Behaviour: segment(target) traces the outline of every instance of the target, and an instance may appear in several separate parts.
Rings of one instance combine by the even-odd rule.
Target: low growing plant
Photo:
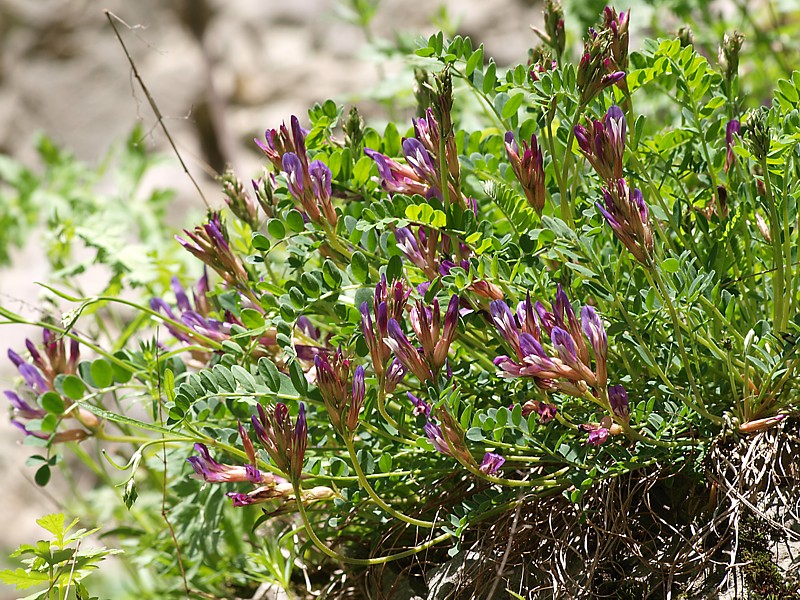
[[[548,1],[541,45],[527,63],[503,70],[468,38],[433,35],[416,50],[418,117],[377,130],[365,125],[358,112],[328,101],[255,139],[267,166],[246,186],[231,172],[220,179],[227,207],[175,238],[204,268],[198,280],[175,276],[169,287],[141,304],[114,296],[86,297],[54,287],[51,291],[75,306],[60,322],[44,323],[43,345],[28,342],[26,356],[8,352],[24,382],[6,395],[14,408],[14,424],[42,451],[40,473],[63,442],[92,465],[100,481],[117,487],[118,504],[101,509],[122,545],[133,543],[151,575],[131,577],[131,593],[212,597],[249,596],[262,582],[276,582],[287,590],[400,598],[402,585],[444,598],[434,566],[462,564],[450,597],[567,597],[624,591],[637,597],[721,586],[718,567],[743,515],[758,510],[773,522],[796,520],[797,472],[784,464],[797,421],[798,309],[797,203],[800,71],[781,79],[766,106],[749,100],[737,68],[743,39],[726,35],[716,64],[696,50],[687,36],[644,41],[640,50],[629,49],[629,12],[606,7],[575,62],[569,60],[563,11]],[[86,310],[105,317],[113,327],[83,326]],[[5,308],[7,321],[25,321]]]

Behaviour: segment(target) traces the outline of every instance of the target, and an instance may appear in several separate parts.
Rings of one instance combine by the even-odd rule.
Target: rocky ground
[[[92,0],[0,0],[0,151],[32,165],[37,161],[31,140],[35,131],[43,131],[85,161],[96,161],[110,145],[127,134],[138,120],[148,133],[145,142],[156,151],[168,148],[103,10],[107,8],[119,17],[118,27],[185,160],[211,199],[220,197],[208,173],[229,162],[245,177],[259,168],[259,155],[253,150],[252,137],[327,98],[361,105],[369,115],[386,118],[380,107],[364,98],[400,85],[410,89],[410,77],[399,79],[397,64],[379,67],[367,49],[364,32],[337,16],[336,0],[236,0],[152,0],[99,2]],[[20,446],[20,435],[2,418],[0,430],[0,562],[6,549],[34,540],[39,531],[33,520],[60,507],[58,497],[65,487],[58,474],[45,492],[32,483],[33,470],[24,466],[31,449]],[[451,22],[459,23],[458,31],[486,44],[487,52],[502,63],[521,59],[534,38],[527,25],[541,22],[540,9],[526,0],[449,0],[446,4]],[[0,303],[31,316],[40,289],[33,282],[47,278],[46,266],[34,235],[25,248],[15,254],[14,266],[0,271]],[[383,0],[372,29],[376,40],[390,38],[398,31],[431,33],[431,18],[440,13],[439,4]],[[152,185],[178,188],[176,216],[201,203],[191,184],[176,163],[158,171]],[[0,332],[0,350],[22,347],[25,336],[40,340],[40,333],[5,325]],[[14,370],[0,357],[0,389],[10,388]]]

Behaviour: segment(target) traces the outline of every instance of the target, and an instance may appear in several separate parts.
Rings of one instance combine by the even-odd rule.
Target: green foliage
[[[0,570],[0,581],[8,585],[13,585],[20,590],[42,585],[45,589],[29,594],[24,600],[48,600],[56,598],[61,599],[90,600],[89,592],[83,581],[106,557],[121,552],[104,548],[94,549],[81,548],[83,540],[99,530],[73,530],[79,519],[66,524],[64,513],[45,515],[35,522],[52,535],[52,540],[40,540],[34,545],[22,544],[10,557],[22,560],[24,568]]]

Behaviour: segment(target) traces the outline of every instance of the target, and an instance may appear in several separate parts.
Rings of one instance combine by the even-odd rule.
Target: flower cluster
[[[404,165],[375,150],[366,148],[364,153],[374,160],[377,166],[383,188],[390,193],[398,193],[410,195],[417,194],[430,198],[443,198],[441,165],[438,159],[440,152],[440,127],[430,107],[423,117],[412,121],[416,137],[402,139],[402,149],[406,164]],[[457,154],[454,142],[448,144],[450,135],[445,144],[445,165],[446,171],[444,179],[447,183],[448,198],[465,208],[471,205],[470,201],[462,196],[456,184],[460,178]]]
[[[581,103],[586,105],[605,88],[625,81],[626,74],[623,66],[617,61],[622,58],[627,65],[628,15],[621,13],[614,19],[608,20],[608,16],[604,16],[604,27],[599,31],[592,28],[589,32],[589,38],[584,44],[584,51],[577,70],[577,86],[581,93]]]
[[[640,190],[636,188],[629,188],[627,182],[623,179],[618,179],[602,189],[603,199],[603,204],[597,203],[597,207],[608,223],[616,236],[641,264],[648,266],[652,264],[654,245],[653,235],[649,222],[649,212]]]
[[[522,157],[512,131],[508,131],[505,135],[505,145],[509,161],[516,176],[522,187],[529,204],[540,216],[544,208],[546,198],[545,179],[543,164],[543,156],[538,145],[536,136],[531,134],[530,146],[526,141],[522,141],[523,149]]]
[[[384,274],[375,289],[373,300],[372,312],[367,302],[363,302],[360,306],[362,332],[371,357],[374,372],[379,381],[383,381],[387,362],[391,357],[391,350],[384,340],[389,336],[388,324],[390,320],[402,320],[410,290],[406,288],[401,279],[388,284]],[[389,371],[393,372],[395,379],[399,373],[401,379],[406,370],[396,359],[393,364],[399,365],[401,369],[389,367]]]
[[[226,494],[232,501],[234,506],[238,507],[261,503],[274,499],[281,499],[288,502],[294,500],[294,487],[292,481],[296,482],[300,480],[307,442],[307,428],[304,404],[301,403],[296,422],[293,426],[287,405],[280,403],[265,409],[260,403],[257,416],[253,415],[252,424],[257,437],[278,469],[289,476],[290,482],[280,476],[257,469],[257,454],[253,443],[240,421],[238,428],[243,447],[250,463],[244,466],[221,464],[212,458],[208,449],[204,444],[197,443],[193,447],[198,454],[187,459],[197,475],[206,482],[220,483],[248,482],[259,486],[247,493],[230,492]],[[300,500],[305,504],[321,500],[332,499],[336,494],[329,488],[321,486],[304,491]]]
[[[541,302],[532,303],[529,295],[519,305],[515,316],[504,301],[499,300],[491,302],[491,318],[503,338],[515,352],[514,357],[498,356],[494,362],[500,368],[502,377],[533,377],[536,385],[545,390],[558,390],[577,397],[583,397],[590,388],[605,389],[607,381],[607,338],[603,324],[593,307],[586,305],[581,311],[581,318],[579,322],[565,293],[559,284],[552,312],[547,311]],[[556,355],[548,354],[542,344],[543,332],[549,337]],[[586,338],[594,353],[595,370],[591,369],[591,360]]]
[[[621,179],[623,175],[623,157],[626,140],[626,122],[623,112],[618,106],[612,105],[601,120],[593,120],[588,130],[580,124],[575,126],[574,133],[580,149],[600,177],[605,181]]]
[[[319,160],[309,161],[305,144],[307,131],[301,127],[296,116],[291,116],[291,134],[284,123],[279,130],[267,129],[264,141],[257,139],[253,140],[277,169],[285,173],[290,194],[300,203],[309,220],[319,223],[325,221],[333,228],[339,220],[332,203],[332,174],[329,168]]]
[[[601,120],[594,120],[588,129],[578,124],[573,131],[582,152],[606,185],[602,187],[603,203],[595,204],[618,238],[640,263],[650,265],[652,261],[654,241],[649,221],[649,212],[641,191],[636,188],[630,188],[623,178],[623,160],[627,130],[624,114],[618,106],[612,105]]]
[[[387,327],[389,336],[383,339],[403,366],[422,382],[435,378],[445,364],[449,348],[455,337],[459,313],[459,297],[453,294],[448,305],[442,326],[438,300],[434,299],[432,306],[428,308],[420,299],[410,311],[410,323],[422,348],[417,349],[408,340],[396,318],[389,319]]]
[[[179,236],[175,236],[176,240],[193,255],[215,271],[230,285],[241,288],[247,288],[249,276],[239,255],[231,249],[227,229],[222,221],[220,212],[211,212],[208,217],[207,223],[201,226],[197,226],[193,231],[183,230],[190,241],[185,240]]]
[[[363,366],[357,366],[351,375],[351,361],[342,354],[341,349],[337,349],[330,360],[322,352],[315,357],[317,383],[331,422],[335,430],[343,436],[348,435],[352,436],[358,426],[359,415],[365,399],[365,372]]]
[[[71,339],[68,353],[63,337],[57,337],[48,329],[44,329],[41,351],[31,340],[26,340],[26,346],[32,362],[27,362],[10,348],[7,355],[23,379],[25,386],[17,391],[8,390],[4,392],[13,410],[14,416],[10,422],[25,434],[55,443],[83,440],[91,436],[100,423],[99,419],[92,413],[82,408],[73,406],[73,402],[56,391],[55,380],[58,375],[76,374],[79,357],[79,346],[75,339]],[[64,405],[63,418],[76,421],[82,427],[74,427],[60,430],[48,426],[43,421],[48,415],[47,411],[30,403],[35,399],[39,399],[46,393],[57,394]]]

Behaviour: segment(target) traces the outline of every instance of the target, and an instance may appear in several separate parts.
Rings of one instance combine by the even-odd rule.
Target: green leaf
[[[98,358],[91,363],[90,372],[92,378],[97,388],[105,388],[110,386],[113,382],[113,370],[111,364],[106,360],[102,358]]]
[[[233,365],[231,368],[231,373],[236,381],[249,393],[253,393],[256,392],[256,383],[255,379],[251,373],[239,365]]]
[[[299,233],[305,230],[305,224],[302,215],[299,211],[292,209],[286,213],[285,219],[286,227],[291,231],[295,233]]]
[[[46,411],[53,414],[62,414],[65,409],[65,404],[61,396],[57,392],[49,391],[40,396],[38,400],[39,405]]]
[[[284,225],[280,220],[276,219],[271,219],[267,225],[267,230],[272,237],[276,239],[283,239],[286,234],[286,229]]]
[[[254,330],[263,328],[265,325],[265,319],[263,314],[258,310],[250,308],[246,308],[241,311],[241,320],[244,326],[249,329]]]
[[[271,391],[277,393],[280,389],[281,385],[280,378],[280,373],[274,363],[269,359],[263,356],[258,362],[258,369],[259,373],[264,379],[267,385]]]
[[[269,250],[271,245],[269,239],[264,235],[257,232],[252,235],[252,244],[255,249],[260,251],[265,252]]]
[[[49,464],[44,464],[36,471],[34,476],[34,480],[39,487],[44,487],[48,484],[51,477],[51,470]]]
[[[484,434],[482,428],[478,427],[472,427],[466,432],[466,437],[469,441],[480,442],[484,440]]]
[[[494,91],[495,85],[497,80],[496,73],[496,64],[491,59],[485,71],[482,89],[483,93],[488,95],[489,93]]]
[[[680,268],[680,264],[678,259],[671,257],[663,260],[661,264],[661,268],[664,272],[669,273],[674,273],[678,272]]]
[[[525,99],[525,93],[518,93],[511,96],[505,104],[502,110],[502,117],[506,119],[510,118],[517,113],[522,104]]]
[[[80,400],[83,396],[86,390],[84,383],[81,379],[74,375],[68,375],[62,380],[62,385],[64,393],[70,400]]]
[[[353,276],[360,283],[367,283],[369,279],[369,265],[366,257],[361,251],[355,251],[352,256],[350,265]]]
[[[0,572],[0,581],[8,585],[13,585],[20,590],[50,582],[48,573],[35,571],[28,572],[21,568],[18,568],[13,571],[7,569]]]
[[[482,67],[483,63],[484,48],[482,43],[477,50],[475,50],[467,61],[465,69],[465,76],[468,77],[474,72],[477,67]]]
[[[298,361],[295,360],[290,366],[289,371],[292,384],[297,392],[304,397],[308,395],[308,383],[305,377],[305,375]]]

